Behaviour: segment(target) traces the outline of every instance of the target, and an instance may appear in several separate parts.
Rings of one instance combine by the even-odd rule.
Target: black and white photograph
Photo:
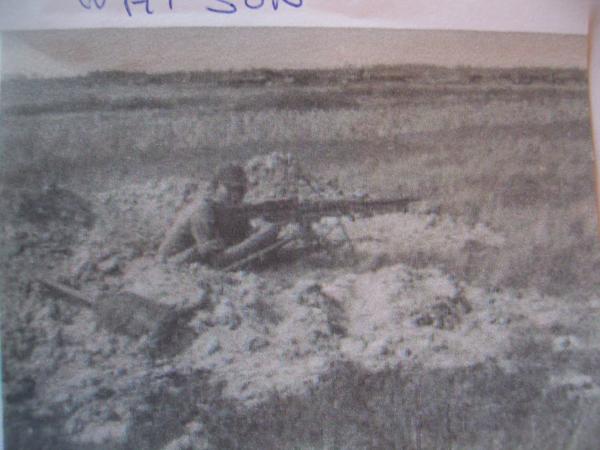
[[[600,417],[600,266],[585,36],[547,34],[286,27],[280,28],[191,28],[24,31],[3,33],[0,123],[0,238],[2,378],[5,447],[10,450],[373,449],[596,449]]]

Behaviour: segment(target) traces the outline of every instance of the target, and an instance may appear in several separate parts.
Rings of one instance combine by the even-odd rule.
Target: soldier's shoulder
[[[182,211],[194,211],[200,209],[207,208],[211,208],[214,201],[210,196],[202,196],[189,201],[182,209]]]
[[[180,208],[177,214],[176,222],[186,221],[196,215],[208,213],[212,208],[211,203],[213,202],[207,198],[201,197],[190,202]]]
[[[213,199],[209,197],[203,197],[196,200],[191,204],[189,206],[189,216],[196,219],[201,218],[209,218],[213,216],[215,208],[215,203]]]

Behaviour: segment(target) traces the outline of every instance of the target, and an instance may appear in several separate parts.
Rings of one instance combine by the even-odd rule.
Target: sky
[[[587,41],[586,36],[530,33],[503,33],[451,31],[429,31],[347,28],[211,28],[102,29],[71,31],[25,31],[4,33],[2,40],[2,75],[6,77],[18,75],[51,77],[76,75],[98,70],[122,70],[156,72],[167,72],[183,70],[236,70],[253,68],[292,69],[405,64],[432,64],[446,66],[514,67],[518,66],[586,67]]]

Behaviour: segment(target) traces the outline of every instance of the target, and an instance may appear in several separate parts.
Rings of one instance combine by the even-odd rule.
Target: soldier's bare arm
[[[192,212],[192,208],[186,208],[179,213],[175,221],[167,231],[163,240],[161,243],[157,254],[159,259],[164,262],[167,258],[183,251],[193,245],[193,238],[190,232],[190,219]]]
[[[213,204],[210,201],[206,200],[200,203],[190,218],[190,228],[191,234],[194,240],[195,249],[195,253],[200,260],[207,261],[210,257],[219,253],[225,249],[225,245],[223,241],[220,237],[216,226],[215,213]]]

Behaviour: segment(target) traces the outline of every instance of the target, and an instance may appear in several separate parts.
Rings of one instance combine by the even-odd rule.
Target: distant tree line
[[[352,67],[338,69],[298,70],[282,70],[260,69],[237,71],[181,71],[166,73],[152,73],[117,71],[95,71],[83,76],[56,78],[17,77],[5,79],[1,84],[8,89],[14,84],[26,84],[31,83],[47,88],[67,83],[71,86],[91,87],[111,83],[122,85],[157,85],[177,83],[192,84],[210,84],[232,86],[279,84],[306,85],[336,82],[357,82],[370,81],[420,83],[482,83],[499,82],[515,84],[550,83],[555,84],[578,83],[586,82],[588,76],[584,70],[576,68],[561,69],[557,68],[481,68],[464,66],[452,68],[420,65]]]

